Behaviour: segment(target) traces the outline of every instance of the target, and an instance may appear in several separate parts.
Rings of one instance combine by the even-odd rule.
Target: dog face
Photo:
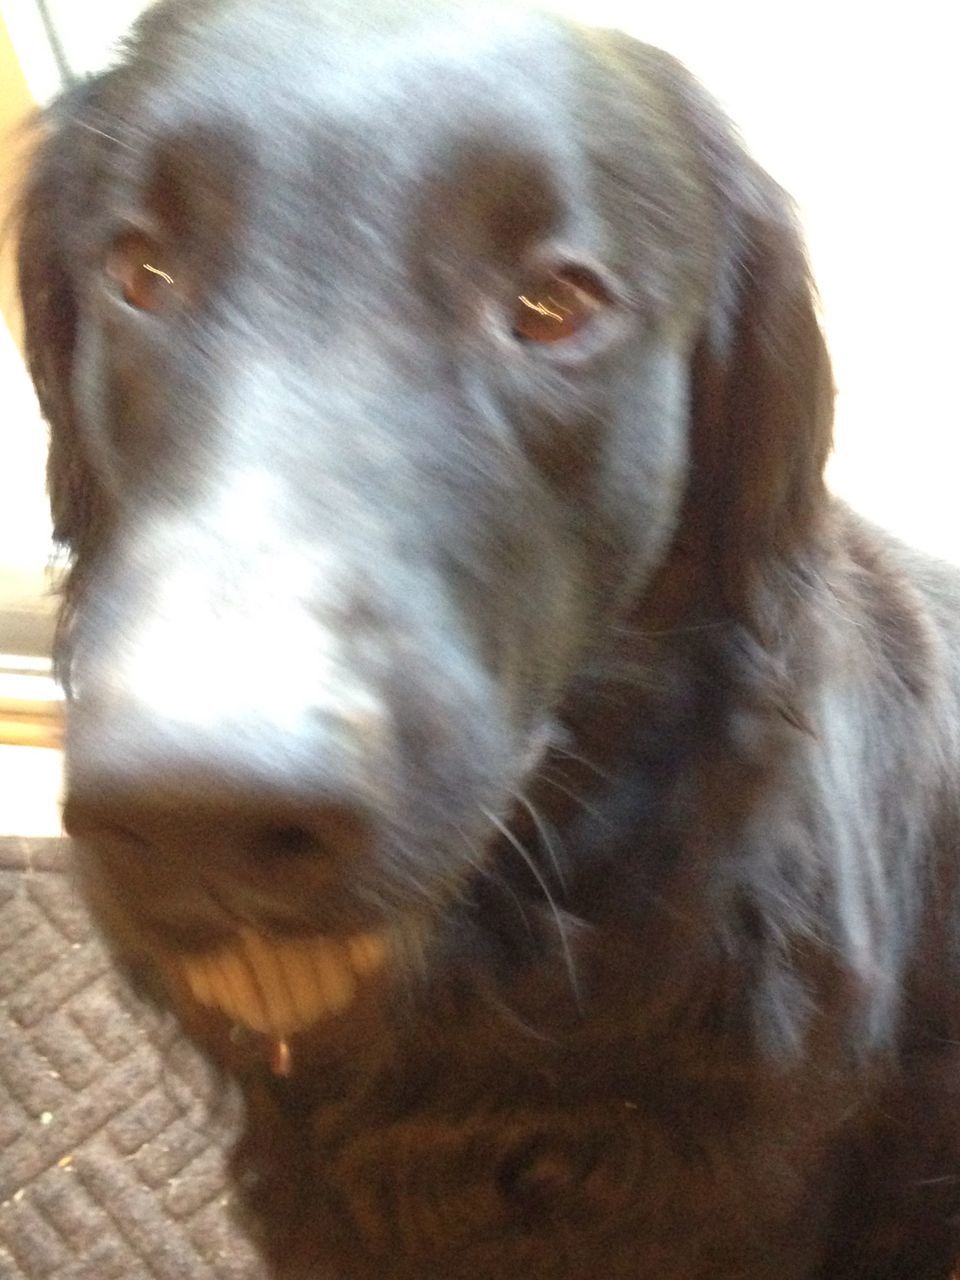
[[[816,512],[829,423],[829,381],[799,247],[781,195],[746,159],[717,111],[670,59],[611,33],[584,33],[550,18],[412,8],[404,16],[241,1],[160,5],[142,23],[121,65],[64,100],[43,143],[25,206],[21,268],[32,369],[53,428],[50,483],[56,529],[75,559],[62,632],[62,666],[71,683],[67,825],[79,839],[90,897],[120,947],[161,961],[280,938],[322,937],[346,948],[412,921],[427,931],[483,863],[617,618],[640,607],[686,620],[748,614],[769,557],[783,557]],[[211,983],[189,969],[187,985],[202,1000]]]

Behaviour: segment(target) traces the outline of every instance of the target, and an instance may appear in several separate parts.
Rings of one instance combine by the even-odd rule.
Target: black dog
[[[357,1280],[946,1280],[960,1248],[960,812],[960,578],[869,529],[824,492],[833,388],[799,240],[785,196],[749,159],[712,102],[671,59],[613,32],[584,32],[549,17],[439,5],[313,4],[305,0],[165,0],[142,21],[120,65],[69,94],[51,114],[24,202],[21,275],[31,367],[52,429],[50,487],[57,534],[73,554],[59,647],[70,694],[67,813],[90,902],[111,942],[245,1087],[251,1131],[236,1161],[276,1273]]]

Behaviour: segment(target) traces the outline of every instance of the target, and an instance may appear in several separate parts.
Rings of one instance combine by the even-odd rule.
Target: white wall
[[[71,71],[80,73],[98,68],[108,59],[116,42],[135,18],[147,5],[145,0],[47,0],[47,7]],[[0,12],[22,61],[32,93],[38,102],[46,102],[57,92],[59,81],[56,63],[49,50],[44,27],[34,0],[0,0]]]

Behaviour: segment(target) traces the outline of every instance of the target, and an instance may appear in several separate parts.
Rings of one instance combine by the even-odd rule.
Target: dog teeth
[[[239,951],[256,980],[261,1007],[250,1012],[261,1012],[268,1025],[262,1026],[247,1022],[257,1030],[274,1033],[281,1027],[295,1027],[298,1022],[298,1005],[295,985],[289,973],[289,965],[284,964],[278,953],[278,949],[267,940],[250,930],[241,930]]]
[[[248,929],[242,929],[235,944],[210,954],[180,958],[180,969],[190,993],[199,1004],[218,1009],[233,1021],[285,1045],[286,1038],[347,1007],[356,995],[357,979],[373,973],[385,963],[387,952],[385,938],[376,934],[357,935],[343,942],[325,937],[273,940]]]
[[[215,1002],[215,996],[216,984],[212,979],[209,962],[206,957],[195,957],[188,963],[183,965],[183,972],[192,995],[197,1002],[203,1004],[211,1004]]]
[[[354,970],[361,975],[377,971],[384,964],[386,957],[386,942],[382,935],[370,933],[357,935],[347,941],[346,946]]]
[[[244,1021],[253,1029],[264,1032],[270,1029],[269,1013],[258,983],[249,966],[244,963],[243,957],[233,952],[221,952],[213,958],[210,965],[213,981],[212,991],[214,999],[228,1016],[237,1021]]]

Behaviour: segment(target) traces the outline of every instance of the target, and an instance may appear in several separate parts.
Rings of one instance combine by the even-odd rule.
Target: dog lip
[[[219,1011],[232,1021],[276,1040],[283,1040],[345,1010],[356,997],[359,985],[384,968],[390,947],[384,932],[357,933],[342,939],[320,934],[280,938],[270,937],[244,926],[228,944],[202,953],[180,954],[175,964],[180,981],[197,1004]]]

